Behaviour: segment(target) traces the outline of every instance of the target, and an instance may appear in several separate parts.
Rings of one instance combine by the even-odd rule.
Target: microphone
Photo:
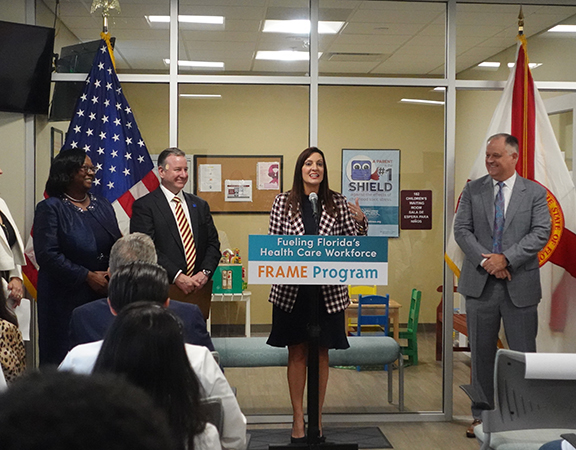
[[[311,203],[312,207],[313,215],[315,219],[318,219],[319,212],[318,209],[318,197],[317,193],[313,192],[309,194],[309,200]]]

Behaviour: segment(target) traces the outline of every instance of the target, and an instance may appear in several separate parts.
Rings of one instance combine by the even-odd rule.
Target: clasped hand
[[[99,295],[106,296],[108,292],[108,288],[109,276],[106,271],[89,271],[86,278],[86,281],[90,288]]]
[[[186,294],[190,294],[192,292],[200,290],[208,281],[208,277],[204,273],[200,271],[192,276],[189,276],[181,272],[177,277],[175,281],[176,286]]]
[[[482,254],[482,258],[486,258],[482,266],[489,274],[494,276],[499,279],[506,279],[511,280],[511,275],[507,268],[508,262],[503,254],[497,254],[491,253],[489,254]]]
[[[9,282],[7,287],[10,292],[9,298],[13,300],[14,306],[15,307],[19,306],[21,302],[23,295],[23,285],[20,279],[16,277],[12,277]]]

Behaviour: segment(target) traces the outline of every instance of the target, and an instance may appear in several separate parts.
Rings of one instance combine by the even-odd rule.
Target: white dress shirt
[[[207,399],[212,398],[218,398],[222,400],[223,421],[222,434],[219,439],[223,450],[244,450],[246,446],[246,419],[241,411],[235,396],[222,371],[207,348],[189,344],[185,344],[187,354],[192,367],[198,378],[203,389],[202,397]],[[103,341],[98,341],[79,345],[70,350],[58,369],[83,374],[91,374]]]
[[[503,182],[504,183],[502,189],[504,197],[504,216],[505,216],[509,204],[516,178],[517,175],[515,171],[512,176]],[[494,188],[494,199],[498,192],[497,185],[498,181],[493,179],[492,180]]]

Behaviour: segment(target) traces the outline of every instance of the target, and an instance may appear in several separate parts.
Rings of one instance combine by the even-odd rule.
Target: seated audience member
[[[0,368],[3,372],[4,378],[8,384],[24,372],[26,368],[26,353],[22,335],[18,327],[18,322],[16,316],[8,307],[4,291],[0,284]]]
[[[165,414],[153,404],[152,400],[146,393],[119,377],[108,375],[86,376],[52,371],[47,373],[31,373],[16,380],[0,397],[0,449],[5,450],[134,450],[176,450],[176,446]]]
[[[541,446],[539,450],[575,450],[575,447],[568,442],[568,441],[564,439],[559,439],[561,440],[556,440],[546,443],[545,444]]]
[[[172,312],[156,304],[137,302],[123,308],[106,335],[92,373],[110,373],[122,375],[130,382],[146,391],[153,399],[156,405],[166,412],[174,436],[184,449],[193,450],[221,450],[218,433],[214,425],[207,423],[205,410],[201,404],[200,383],[188,360],[184,343],[181,322]]]
[[[102,340],[114,317],[109,308],[107,298],[93,301],[74,309],[70,323],[70,348],[80,344]],[[111,251],[108,272],[111,277],[121,266],[137,261],[157,263],[157,256],[153,241],[149,236],[142,233],[132,233],[116,241]],[[185,341],[192,344],[205,346],[213,352],[214,348],[202,314],[198,306],[193,304],[170,300],[167,305],[183,321]]]
[[[223,428],[220,438],[223,449],[243,450],[245,446],[246,432],[246,420],[229,385],[220,368],[206,347],[186,344],[185,349],[191,365],[202,386],[201,394],[202,398],[220,398],[222,402],[223,416]],[[110,307],[119,310],[121,315],[131,305],[125,306],[117,299],[128,299],[127,303],[131,303],[140,298],[148,299],[152,296],[158,299],[167,297],[167,279],[164,269],[154,264],[136,262],[119,268],[113,275],[109,283]],[[76,346],[68,354],[60,366],[60,370],[66,370],[88,374],[92,371],[102,345],[102,340]],[[157,308],[162,308],[158,303]]]

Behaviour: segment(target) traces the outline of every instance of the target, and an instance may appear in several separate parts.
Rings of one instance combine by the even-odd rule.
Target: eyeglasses
[[[81,170],[88,173],[88,172],[92,172],[94,173],[96,172],[96,168],[94,166],[90,165],[83,165],[80,167],[80,171]]]

